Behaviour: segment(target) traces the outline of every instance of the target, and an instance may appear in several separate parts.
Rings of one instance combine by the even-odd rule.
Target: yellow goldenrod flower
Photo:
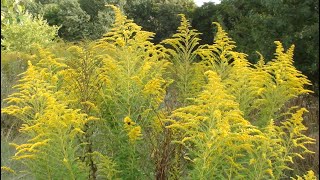
[[[267,169],[266,172],[267,173],[271,176],[274,177],[272,169]]]
[[[221,111],[219,110],[215,110],[213,113],[214,117],[219,120],[221,119]]]
[[[135,127],[136,123],[132,121],[130,117],[126,116],[124,119],[124,124],[125,122],[124,126],[128,134],[129,139],[132,143],[133,142],[139,139],[140,139],[141,135],[142,136],[141,132],[141,128],[140,126],[136,126]]]
[[[249,164],[251,165],[255,163],[256,161],[256,159],[252,158],[251,160],[250,158]]]
[[[259,88],[257,92],[258,95],[261,95],[264,90],[264,88]]]
[[[141,127],[139,126],[135,126],[137,127],[132,128],[128,133],[129,138],[131,142],[133,142],[139,139],[140,139],[141,135],[142,137],[141,131]]]
[[[10,168],[6,166],[1,166],[1,170],[11,173],[15,173],[15,171]]]
[[[15,156],[12,158],[16,160],[25,159],[35,159],[35,155],[23,155],[21,156]]]
[[[29,151],[30,151],[39,146],[41,146],[46,145],[49,140],[48,139],[40,142],[37,142],[30,147]]]
[[[134,124],[136,123],[132,121],[130,117],[129,118],[128,116],[124,118],[125,125],[130,126],[136,125]]]

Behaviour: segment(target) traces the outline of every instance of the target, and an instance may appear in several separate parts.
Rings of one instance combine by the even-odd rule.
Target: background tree
[[[108,31],[108,29],[113,21],[112,18],[112,13],[110,9],[105,8],[104,4],[123,4],[122,0],[100,0],[96,1],[82,0],[64,0],[60,1],[42,0],[34,0],[36,1],[26,4],[27,8],[31,13],[36,14],[42,14],[45,19],[47,20],[50,25],[56,25],[61,26],[59,32],[59,36],[64,39],[70,41],[78,41],[84,39],[89,39],[93,40],[96,39],[101,38],[104,33]]]
[[[58,26],[49,26],[45,20],[39,15],[33,16],[25,10],[25,6],[13,0],[1,1],[1,36],[1,44],[5,51],[12,51],[29,52],[34,44],[38,44],[42,46],[49,46],[57,36]]]

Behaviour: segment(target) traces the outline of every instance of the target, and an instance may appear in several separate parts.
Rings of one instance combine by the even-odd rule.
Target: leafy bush
[[[34,44],[37,44],[45,47],[50,45],[56,37],[59,28],[56,26],[49,26],[45,20],[41,16],[35,17],[30,14],[24,10],[24,6],[18,4],[11,1],[5,1],[4,5],[1,6],[1,10],[4,8],[6,11],[1,11],[3,17],[1,19],[1,23],[2,27],[1,29],[1,33],[3,37],[1,37],[1,44],[5,50],[10,51],[30,52]],[[15,5],[18,8],[14,9]]]

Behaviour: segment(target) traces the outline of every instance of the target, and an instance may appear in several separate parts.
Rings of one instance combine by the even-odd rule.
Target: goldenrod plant
[[[235,42],[230,38],[229,38],[227,34],[222,28],[220,24],[215,22],[214,24],[217,26],[217,32],[214,39],[214,43],[211,45],[203,45],[201,49],[198,54],[199,54],[204,62],[204,63],[209,69],[214,71],[218,73],[222,80],[223,81],[228,78],[229,75],[233,65],[232,64],[233,60],[234,60],[232,52],[236,52],[234,50],[235,46]]]
[[[85,135],[84,128],[88,121],[97,119],[82,112],[80,109],[72,109],[67,107],[72,106],[72,102],[61,86],[62,76],[65,72],[67,65],[63,63],[61,59],[55,57],[46,50],[40,49],[39,56],[40,61],[34,66],[29,60],[29,66],[26,72],[22,74],[23,78],[20,80],[20,84],[16,86],[19,91],[9,96],[6,100],[10,105],[2,109],[2,113],[13,115],[22,120],[23,124],[19,130],[30,138],[26,143],[19,145],[13,144],[16,148],[17,152],[13,158],[16,160],[21,160],[26,166],[35,178],[39,179],[48,178],[59,179],[67,177],[70,179],[84,179],[89,177],[89,166],[80,159],[81,155],[85,146],[85,142],[80,141]],[[86,151],[84,156],[88,156]]]
[[[200,33],[195,29],[193,29],[184,14],[179,14],[181,21],[176,33],[170,38],[164,40],[160,43],[169,48],[165,50],[169,60],[171,61],[173,65],[169,67],[170,77],[175,81],[169,86],[165,101],[166,103],[166,107],[169,112],[179,107],[189,105],[192,98],[196,97],[196,95],[200,93],[206,80],[204,75],[205,69],[203,63],[199,63],[198,51],[200,51],[199,42],[200,41],[199,37]],[[160,169],[165,169],[166,173],[162,170],[160,177],[169,177],[175,179],[179,178],[182,174],[184,169],[186,168],[182,153],[184,149],[181,145],[171,145],[167,143],[168,139],[172,139],[172,129],[166,129],[161,132],[166,134],[163,142],[160,147],[165,149],[167,151],[163,151],[162,155],[158,157],[162,163],[158,166]],[[162,167],[165,161],[167,167]]]
[[[172,82],[164,76],[167,68],[170,64],[166,57],[163,46],[154,44],[150,42],[154,34],[143,30],[131,20],[127,19],[116,6],[110,6],[115,11],[115,21],[110,31],[105,34],[101,39],[96,42],[95,51],[100,53],[99,57],[103,63],[99,69],[99,77],[103,82],[99,95],[101,102],[99,106],[103,120],[98,128],[98,137],[109,140],[111,143],[102,145],[107,152],[115,155],[115,160],[122,170],[120,173],[121,177],[139,179],[150,178],[150,173],[154,168],[154,164],[150,159],[149,155],[151,154],[150,141],[153,131],[153,119],[157,115],[166,93],[166,87]],[[119,141],[114,141],[115,137]]]
[[[293,163],[292,159],[296,157],[303,158],[303,153],[313,153],[305,147],[305,144],[314,143],[314,139],[308,137],[301,133],[307,129],[302,123],[302,115],[305,109],[301,109],[294,113],[290,119],[282,123],[282,126],[275,126],[272,119],[266,129],[261,129],[253,125],[248,121],[243,118],[243,114],[239,109],[239,104],[235,102],[235,97],[228,94],[216,72],[211,71],[207,71],[209,82],[205,87],[204,91],[196,98],[194,104],[180,108],[173,112],[171,118],[165,121],[172,123],[166,127],[176,131],[176,139],[175,143],[183,144],[188,150],[184,155],[186,159],[190,160],[192,167],[189,172],[192,179],[207,179],[211,178],[220,179],[280,179],[285,177],[285,170],[290,170],[290,163]]]
[[[95,44],[86,42],[79,45],[74,45],[70,46],[67,50],[67,54],[68,54],[65,58],[65,62],[68,66],[63,72],[64,81],[62,85],[63,90],[73,102],[69,104],[74,108],[78,108],[82,110],[82,112],[87,114],[91,116],[100,117],[100,112],[97,106],[99,97],[99,91],[104,81],[100,78],[98,69],[101,67],[101,59],[97,53],[93,48]],[[92,143],[92,137],[94,134],[94,130],[97,125],[97,121],[92,121],[85,124],[83,130],[85,132],[83,138],[79,137],[81,142],[86,144],[84,153],[82,157],[81,156],[82,161],[86,162],[90,168],[90,178],[95,179],[99,173],[96,165],[91,154],[95,152]]]
[[[74,100],[75,104],[74,105],[75,107],[83,109],[85,113],[91,113],[97,115],[99,114],[98,109],[95,104],[99,101],[98,95],[102,85],[103,81],[99,74],[99,69],[102,63],[101,59],[97,53],[93,48],[94,44],[92,43],[84,43],[80,45],[71,45],[67,50],[68,56],[64,58],[67,65],[69,67],[65,69],[63,73],[64,81],[63,90],[67,93],[70,98]]]
[[[193,98],[199,91],[200,93],[201,88],[204,83],[204,78],[201,64],[197,63],[197,52],[202,48],[198,48],[200,40],[198,36],[202,33],[197,32],[197,30],[191,28],[190,22],[187,19],[184,14],[179,14],[181,18],[181,25],[177,28],[177,33],[172,36],[172,38],[166,39],[160,43],[170,46],[171,49],[167,49],[167,51],[169,58],[173,64],[170,69],[171,73],[171,76],[174,81],[171,93],[175,93],[171,97],[173,102],[176,98],[177,102],[183,103],[181,105],[177,104],[177,106],[183,106],[188,104],[187,102],[188,98]]]
[[[165,95],[165,87],[169,85],[170,81],[165,79],[163,75],[169,63],[165,58],[164,52],[162,52],[162,46],[153,44],[149,41],[152,37],[153,33],[147,32],[140,29],[142,28],[131,21],[133,20],[127,20],[125,16],[121,14],[120,10],[112,6],[115,10],[116,19],[113,28],[98,41],[96,46],[96,50],[101,52],[101,56],[103,64],[100,70],[100,75],[104,81],[104,85],[102,88],[102,96],[105,106],[104,113],[109,113],[109,117],[114,121],[113,123],[121,124],[124,117],[129,116],[133,119],[140,119],[140,124],[146,125],[149,123],[145,118],[151,113],[158,108],[162,102]],[[118,109],[115,111],[112,109]]]
[[[55,75],[51,71],[47,72],[48,69],[33,65],[29,61],[29,67],[23,75],[19,85],[17,85],[18,92],[11,95],[7,100],[9,104],[15,104],[2,109],[2,113],[12,114],[24,122],[19,131],[29,137],[28,141],[19,145],[13,144],[17,151],[13,158],[20,161],[25,164],[27,169],[31,172],[34,178],[38,179],[49,178],[58,179],[66,177],[73,179],[86,177],[85,170],[80,170],[85,168],[80,161],[77,160],[76,152],[79,147],[79,145],[75,139],[76,135],[83,133],[81,129],[87,120],[86,115],[79,113],[79,110],[68,109],[62,93],[56,90],[54,84],[57,80]],[[51,63],[51,68],[56,64]],[[42,60],[39,64],[44,63]]]
[[[188,150],[184,155],[187,160],[188,158],[193,166],[189,173],[192,179],[206,179],[210,178],[219,179],[225,179],[244,178],[242,171],[245,169],[243,158],[253,151],[253,142],[256,138],[252,133],[258,130],[242,117],[242,113],[239,109],[239,104],[235,102],[235,98],[227,93],[217,73],[209,70],[207,74],[209,81],[200,95],[194,100],[195,102],[191,105],[177,109],[173,113],[170,120],[172,124],[167,126],[167,128],[174,128],[178,138],[176,142],[185,145]]]
[[[118,168],[116,164],[108,157],[100,153],[101,152],[94,151],[91,155],[93,156],[93,160],[97,165],[97,179],[119,179],[118,176],[119,171],[117,170]]]
[[[280,42],[276,42],[277,47],[274,60],[266,63],[262,55],[256,64],[249,63],[246,54],[237,52],[235,44],[218,23],[213,23],[219,28],[212,45],[198,46],[200,33],[193,29],[185,16],[181,15],[181,25],[172,37],[155,46],[151,41],[155,33],[145,31],[126,16],[115,6],[107,6],[114,10],[115,20],[112,28],[99,40],[74,44],[64,44],[62,48],[55,48],[57,44],[48,49],[39,46],[32,53],[25,72],[20,75],[14,92],[5,101],[7,106],[2,109],[2,113],[17,118],[11,120],[19,123],[19,132],[24,138],[21,142],[11,143],[16,148],[12,159],[24,166],[17,168],[8,164],[1,164],[1,172],[11,177],[19,176],[23,171],[30,174],[24,177],[35,179],[202,179],[287,179],[316,179],[312,170],[303,175],[293,171],[295,160],[313,152],[308,149],[308,144],[313,144],[315,140],[305,135],[307,128],[303,123],[303,115],[308,110],[300,107],[285,107],[285,103],[300,95],[312,92],[304,88],[309,82],[306,77],[293,67],[293,46],[285,51]]]
[[[236,47],[235,43],[222,28],[217,22],[213,23],[217,26],[217,32],[212,45],[204,45],[198,52],[207,68],[208,69],[217,72],[225,85],[228,92],[236,97],[236,101],[240,104],[240,110],[243,111],[245,117],[256,125],[263,126],[267,126],[269,119],[279,119],[280,111],[284,106],[285,102],[287,102],[291,99],[300,95],[311,93],[312,91],[306,89],[306,85],[310,85],[310,81],[293,66],[293,55],[294,45],[285,52],[283,46],[279,41],[275,41],[277,47],[275,55],[275,59],[265,64],[263,56],[260,54],[260,59],[257,64],[250,64],[246,58],[246,54],[234,51]]]
[[[279,179],[285,177],[285,170],[290,170],[289,165],[294,157],[298,157],[302,158],[302,154],[307,153],[311,153],[305,146],[305,144],[314,143],[314,139],[309,138],[301,133],[306,130],[304,125],[300,123],[303,109],[292,115],[292,119],[282,122],[283,126],[274,126],[272,117],[279,122],[282,119],[277,114],[281,107],[291,98],[297,95],[310,92],[303,87],[308,84],[308,80],[296,70],[291,63],[286,63],[291,72],[290,76],[297,81],[301,81],[288,94],[284,94],[286,98],[279,100],[283,103],[277,107],[277,111],[267,111],[270,115],[268,119],[256,118],[255,113],[257,103],[261,102],[261,94],[269,92],[264,88],[274,84],[272,80],[273,75],[264,64],[262,56],[257,65],[252,67],[245,58],[245,54],[234,51],[235,44],[222,29],[220,25],[215,23],[218,27],[218,32],[213,45],[206,45],[198,52],[209,70],[208,73],[209,83],[205,87],[204,91],[196,98],[194,103],[190,105],[174,111],[172,117],[167,121],[173,123],[166,128],[174,129],[177,134],[177,143],[184,144],[189,151],[185,155],[189,154],[193,157],[185,156],[192,162],[193,167],[190,173],[194,179],[206,179],[214,177],[220,179],[236,179],[240,178],[261,179],[270,178]],[[282,57],[284,61],[290,61],[294,49],[290,49],[287,56]],[[227,115],[236,112],[231,119],[227,117],[223,118],[223,115]],[[266,96],[265,100],[273,103],[272,98]],[[251,126],[250,120],[261,127]],[[263,108],[258,108],[258,113],[265,112]],[[238,127],[241,133],[233,133]],[[270,124],[265,131],[264,128],[269,121]],[[282,50],[277,49],[277,54],[281,54]],[[300,151],[293,147],[301,147]],[[223,145],[223,151],[218,148]],[[228,119],[236,122],[227,122]],[[219,118],[222,122],[219,126]],[[249,140],[242,138],[246,136]],[[228,138],[232,139],[229,143]],[[230,148],[231,154],[228,154]],[[300,142],[299,146],[296,141]]]
[[[131,120],[130,117],[125,117],[124,120],[124,127],[127,132],[130,142],[134,143],[136,140],[140,139],[141,135],[142,136],[141,132],[141,128],[140,126],[136,126],[136,123]]]
[[[254,109],[254,106],[252,105],[257,97],[257,89],[258,91],[257,83],[262,79],[256,79],[262,76],[257,76],[247,59],[246,60],[247,55],[243,53],[236,52],[235,49],[236,48],[235,43],[227,34],[218,23],[214,23],[217,27],[217,32],[212,45],[204,45],[198,54],[202,57],[203,63],[207,66],[207,70],[212,70],[218,73],[222,80],[222,83],[225,84],[227,91],[235,97],[240,106],[240,110],[244,113],[244,117],[247,119]]]
[[[25,164],[27,169],[32,173],[35,179],[43,179],[47,178],[52,179],[61,179],[65,178],[72,179],[84,179],[88,177],[87,170],[88,169],[83,162],[79,159],[77,154],[81,145],[76,141],[76,136],[81,135],[85,132],[81,130],[87,119],[84,114],[80,114],[78,110],[67,109],[65,104],[62,104],[53,100],[52,102],[48,102],[48,107],[45,109],[45,113],[34,118],[35,124],[31,125],[24,124],[20,129],[20,132],[24,133],[30,136],[30,138],[26,143],[18,145],[13,144],[17,151],[13,159],[18,160]]]
[[[302,124],[302,115],[306,111],[303,107],[294,113],[290,113],[291,118],[290,116],[286,121],[281,123],[278,127],[272,119],[265,129],[264,127],[262,130],[264,136],[259,136],[260,141],[257,145],[256,150],[250,155],[250,159],[249,164],[254,167],[247,173],[252,176],[250,178],[264,179],[265,178],[271,178],[275,179],[288,178],[287,172],[292,171],[292,167],[294,162],[294,158],[299,158],[303,159],[303,155],[307,153],[314,153],[307,149],[306,144],[315,144],[315,139],[310,138],[303,134],[307,128]]]
[[[56,84],[58,79],[56,74],[51,73],[53,72],[46,72],[45,68],[43,69],[36,66],[32,65],[31,61],[28,62],[28,67],[27,71],[21,74],[24,77],[18,82],[21,83],[15,86],[19,91],[10,95],[6,100],[8,104],[13,104],[2,109],[2,113],[12,114],[18,118],[24,123],[32,123],[33,118],[38,114],[43,114],[46,107],[51,98],[51,94],[54,94],[59,97],[59,93],[56,89]]]
[[[300,95],[312,93],[313,92],[305,88],[307,87],[305,86],[310,85],[310,82],[305,75],[304,75],[294,67],[293,62],[293,58],[294,44],[285,52],[281,42],[275,40],[276,47],[275,57],[276,58],[261,67],[270,75],[264,79],[265,82],[261,88],[259,95],[259,99],[255,102],[254,106],[259,109],[259,116],[257,117],[260,121],[256,124],[264,125],[271,119],[278,119],[280,115],[279,110],[284,107],[284,104],[290,100]]]
[[[291,179],[298,180],[316,180],[317,178],[312,170],[311,170],[307,172],[308,173],[302,176],[302,177],[297,175],[297,178],[296,179],[294,178]]]

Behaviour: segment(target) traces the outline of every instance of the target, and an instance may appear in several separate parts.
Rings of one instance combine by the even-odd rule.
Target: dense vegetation
[[[26,1],[21,4],[2,0],[2,39],[1,94],[6,98],[0,102],[2,109],[1,126],[1,177],[7,179],[17,178],[32,179],[225,179],[281,179],[285,178],[316,179],[319,173],[316,164],[306,163],[301,159],[315,156],[315,149],[311,148],[316,142],[306,131],[310,131],[303,120],[309,111],[300,104],[294,105],[294,101],[313,92],[309,88],[312,82],[295,67],[295,46],[283,39],[286,47],[279,41],[259,46],[247,43],[236,35],[249,24],[243,24],[243,17],[250,24],[252,19],[245,15],[229,25],[227,10],[202,33],[193,28],[184,14],[199,18],[198,12],[209,13],[201,8],[221,8],[242,7],[231,3],[246,2],[253,7],[252,1],[223,1],[220,5],[208,4],[196,9],[192,1],[109,1],[120,6],[105,5],[106,1],[71,0],[67,1]],[[258,57],[245,54],[238,50],[252,52],[251,46],[259,50]],[[215,35],[209,40],[202,35],[214,31]],[[224,27],[233,34],[238,46],[228,34]],[[142,27],[128,17],[124,13],[141,23]],[[272,35],[260,39],[272,40]],[[275,12],[274,22],[280,17]],[[273,57],[269,47],[275,51]],[[317,63],[316,57],[310,61]]]
[[[112,12],[104,7],[105,4],[117,4],[127,15],[130,19],[134,19],[136,23],[142,26],[145,30],[157,33],[151,42],[157,43],[171,36],[179,25],[179,18],[177,14],[185,14],[192,18],[192,26],[202,32],[200,44],[206,44],[211,43],[215,29],[211,22],[218,22],[225,29],[229,32],[229,36],[238,42],[237,46],[239,50],[248,54],[248,59],[251,63],[255,63],[258,58],[257,51],[264,55],[267,61],[271,61],[275,48],[269,45],[276,41],[281,41],[287,49],[292,44],[296,45],[294,57],[295,61],[295,67],[306,75],[311,81],[313,85],[308,88],[318,94],[319,64],[319,1],[315,0],[308,0],[304,1],[294,0],[263,0],[259,1],[253,0],[222,0],[221,4],[207,3],[200,7],[197,7],[192,0],[102,0],[95,1],[85,0],[63,0],[59,1],[45,0],[25,0],[20,2],[25,5],[26,9],[34,16],[42,15],[45,20],[51,25],[60,26],[59,32],[59,37],[69,41],[79,41],[83,39],[91,39],[95,40],[101,38],[104,33],[108,31],[113,21]],[[11,2],[14,0],[2,0]]]

